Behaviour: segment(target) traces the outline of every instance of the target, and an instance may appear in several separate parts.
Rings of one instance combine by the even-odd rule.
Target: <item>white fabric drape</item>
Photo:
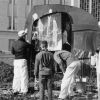
[[[27,61],[24,59],[17,59],[19,60],[14,60],[14,73],[13,84],[12,89],[13,87],[14,92],[19,92],[24,93],[28,92],[28,74],[27,65]]]
[[[97,53],[93,56],[91,56],[91,65],[96,66],[97,79],[97,84],[98,96],[99,99],[97,100],[100,100],[100,50],[98,55]]]
[[[97,77],[97,83],[98,95],[98,100],[100,100],[100,52],[99,50],[99,54],[96,61],[96,65]]]

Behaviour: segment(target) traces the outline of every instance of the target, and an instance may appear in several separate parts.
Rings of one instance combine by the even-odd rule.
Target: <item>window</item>
[[[12,17],[10,16],[8,16],[9,23],[8,30],[12,30],[10,29],[15,30],[15,17],[13,20],[13,28],[12,25]]]
[[[9,51],[11,51],[12,44],[14,43],[15,39],[9,39],[9,46],[8,44],[9,48],[8,46]]]
[[[9,4],[12,4],[12,0],[9,0]],[[15,0],[13,0],[13,1],[15,5]]]
[[[11,16],[8,16],[9,24],[8,23],[9,27],[8,25],[8,30],[11,30]]]
[[[9,4],[13,3],[12,2],[12,0],[9,0]]]
[[[27,5],[29,5],[30,4],[30,0],[27,0]]]

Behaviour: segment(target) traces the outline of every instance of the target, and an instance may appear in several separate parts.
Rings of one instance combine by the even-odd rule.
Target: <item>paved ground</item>
[[[12,89],[11,88],[12,84],[10,83],[4,83],[6,84],[2,83],[2,85],[0,82],[0,100],[39,100],[39,95],[38,91],[34,91],[33,87],[33,83],[30,84],[30,90],[28,94],[29,95],[20,95],[14,96],[12,93]],[[76,93],[76,96],[75,96],[71,99],[68,100],[98,100],[97,97],[97,93],[94,91],[91,92],[87,92],[83,94]],[[60,92],[56,90],[55,92],[53,89],[53,100],[57,100],[59,93]],[[47,100],[47,91],[45,95],[46,99]]]
[[[2,84],[4,85],[0,85],[1,86],[0,89],[0,100],[39,100],[39,95],[38,91],[34,91],[33,87],[30,88],[30,92],[26,95],[16,95],[16,96],[12,94],[11,84]],[[97,93],[93,92],[87,92],[85,95],[85,92],[82,96],[82,94],[78,94],[77,92],[77,96],[75,96],[71,99],[67,99],[70,100],[97,100]],[[59,93],[59,91],[53,91],[53,100],[57,100]],[[46,99],[44,100],[48,100],[47,97],[47,92],[45,92],[45,97]],[[32,86],[32,85],[33,84],[29,85]]]
[[[23,95],[19,95],[15,96],[11,94],[1,94],[0,96],[0,100],[39,100],[39,94],[37,92],[33,94]],[[97,98],[90,96],[82,95],[84,96],[76,96],[71,99],[65,99],[68,100],[97,100]],[[57,100],[58,95],[53,94],[55,95],[53,95],[53,100]],[[45,96],[46,100],[47,100],[47,96]]]

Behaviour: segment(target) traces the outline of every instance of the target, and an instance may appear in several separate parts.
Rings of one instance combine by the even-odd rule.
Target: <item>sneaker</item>
[[[29,93],[26,92],[24,93],[20,93],[17,95],[27,95]]]
[[[58,98],[58,100],[69,100],[69,98],[67,97],[64,99]]]

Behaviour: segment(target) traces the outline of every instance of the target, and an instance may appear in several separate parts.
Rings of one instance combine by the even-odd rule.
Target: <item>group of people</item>
[[[71,90],[73,84],[75,80],[75,77],[78,72],[81,68],[81,64],[82,62],[69,51],[71,51],[71,47],[70,44],[66,43],[62,46],[62,50],[58,51],[57,50],[54,54],[49,51],[48,50],[48,42],[46,41],[41,41],[40,46],[41,49],[39,53],[36,55],[35,60],[34,69],[34,73],[35,77],[39,79],[39,86],[40,100],[45,100],[44,97],[45,92],[45,88],[47,88],[48,92],[48,100],[53,100],[52,97],[52,85],[53,81],[52,80],[55,73],[55,62],[58,64],[61,69],[61,70],[63,73],[63,77],[61,85],[61,90],[58,99],[61,100],[66,100],[66,98],[70,96],[74,96],[74,92],[72,88]],[[28,80],[28,68],[27,63],[30,56],[30,50],[31,46],[27,41],[26,43],[26,38],[27,32],[23,30],[18,32],[18,40],[15,41],[12,46],[11,52],[15,55],[14,64],[14,75],[12,88],[15,95],[17,93],[27,94],[28,92],[28,85],[29,81]],[[100,74],[97,75],[100,76]],[[100,81],[99,79],[98,81]],[[99,88],[99,85],[98,86]]]

